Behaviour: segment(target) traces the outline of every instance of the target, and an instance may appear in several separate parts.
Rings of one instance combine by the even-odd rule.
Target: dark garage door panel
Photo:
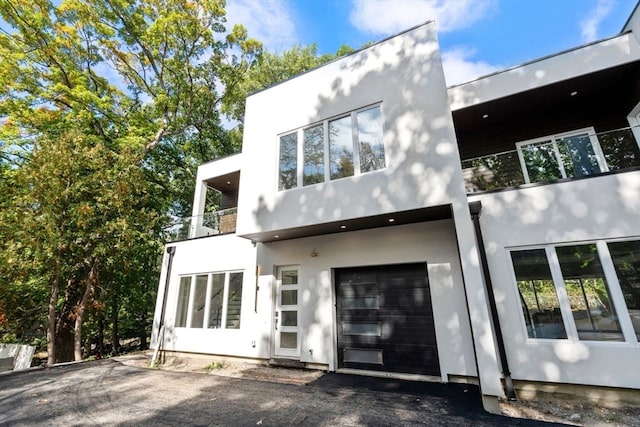
[[[352,268],[336,270],[336,282],[338,333],[338,356],[339,367],[384,371],[433,375],[439,376],[440,372],[430,294],[426,267],[425,263]],[[355,307],[353,301],[367,299],[367,308]],[[355,332],[353,328],[364,328],[365,333],[362,329]],[[361,363],[364,358],[368,363]]]

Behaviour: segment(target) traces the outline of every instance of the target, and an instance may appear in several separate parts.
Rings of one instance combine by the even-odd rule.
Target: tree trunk
[[[97,277],[97,260],[94,260],[91,267],[82,297],[75,309],[76,314],[75,318],[73,331],[74,333],[74,361],[82,361],[82,324],[87,305],[93,292]]]
[[[70,317],[72,317],[71,313],[65,312],[59,320],[56,335],[56,362],[68,362],[74,360],[74,338],[73,323]]]
[[[105,327],[104,316],[101,310],[98,319],[98,334],[97,351],[101,358],[104,354],[104,331]]]
[[[118,301],[117,295],[114,294],[112,301],[111,308],[112,332],[111,337],[112,355],[117,355],[120,351],[119,339],[118,322],[118,314],[119,310]]]
[[[56,271],[54,279],[52,282],[50,298],[49,299],[47,321],[48,321],[47,328],[47,365],[53,365],[56,361],[56,304],[58,296],[59,286],[59,275]]]

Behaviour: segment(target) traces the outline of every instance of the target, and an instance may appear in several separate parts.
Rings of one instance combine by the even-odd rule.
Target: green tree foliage
[[[352,53],[353,49],[347,46],[341,46],[335,55],[329,54],[319,55],[315,44],[307,46],[296,46],[280,54],[267,52],[263,52],[258,56],[257,61],[248,71],[246,78],[230,88],[229,95],[223,101],[223,110],[232,118],[242,124],[244,117],[244,100],[249,94],[268,87],[320,66],[342,56]]]
[[[55,4],[48,0],[7,0],[0,3],[0,14],[11,29],[0,34],[0,165],[3,176],[0,218],[1,245],[0,252],[0,328],[25,327],[27,319],[38,329],[46,321],[49,362],[82,358],[83,331],[102,337],[107,327],[111,330],[113,344],[117,347],[120,324],[129,332],[146,337],[157,276],[157,261],[162,240],[161,230],[171,215],[186,211],[191,198],[196,165],[240,149],[221,127],[219,110],[227,89],[241,81],[261,45],[248,37],[242,26],[227,32],[224,27],[224,2],[215,0],[64,0]]]

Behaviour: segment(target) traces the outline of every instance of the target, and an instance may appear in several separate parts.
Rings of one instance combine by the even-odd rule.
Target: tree
[[[183,195],[192,191],[196,164],[239,149],[220,124],[220,107],[225,91],[239,83],[261,45],[249,38],[241,26],[225,34],[223,1],[151,0],[64,0],[57,6],[48,0],[6,0],[0,4],[0,14],[12,30],[0,34],[0,158],[12,181],[0,217],[3,244],[0,265],[1,286],[15,290],[22,286],[34,286],[46,300],[32,302],[36,311],[47,318],[49,363],[81,358],[82,330],[99,322],[84,323],[88,315],[103,321],[108,316],[117,342],[119,316],[144,318],[150,309],[150,289],[157,280],[156,264],[162,239],[161,227],[175,214],[187,210]],[[3,293],[0,302],[4,308],[8,301]]]

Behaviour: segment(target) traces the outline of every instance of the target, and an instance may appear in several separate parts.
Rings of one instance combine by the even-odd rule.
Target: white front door
[[[292,358],[299,358],[300,354],[299,311],[299,266],[287,266],[285,267],[279,267],[277,273],[275,311],[274,315],[275,341],[274,355]]]

